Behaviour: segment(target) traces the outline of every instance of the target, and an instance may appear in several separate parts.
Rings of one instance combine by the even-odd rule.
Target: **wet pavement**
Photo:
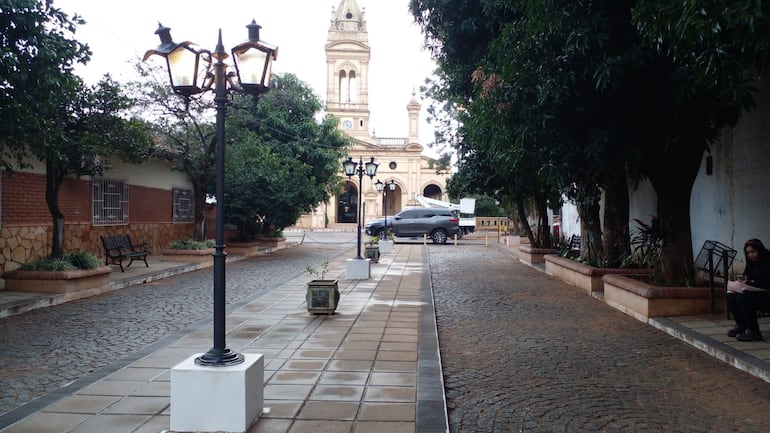
[[[227,264],[229,342],[239,345],[234,350],[265,353],[265,413],[248,433],[271,432],[585,432],[770,432],[770,413],[762,408],[770,399],[769,367],[770,343],[736,344],[724,335],[730,323],[716,317],[660,318],[646,325],[516,259],[515,250],[493,237],[466,237],[456,245],[423,245],[421,240],[405,240],[373,266],[372,280],[345,280],[343,270],[355,233],[288,235],[294,247]],[[0,428],[4,433],[111,432],[158,432],[168,429],[168,369],[192,351],[206,351],[210,342],[211,268],[174,274],[174,267],[152,272],[166,277],[154,280],[148,272],[145,285],[130,285],[142,276],[113,275],[127,287],[107,294],[0,319]],[[304,311],[305,267],[330,258],[344,288],[341,316],[315,317]],[[115,390],[116,384],[134,383],[135,390]]]
[[[39,308],[22,314],[0,319],[0,414],[43,395],[57,390],[83,376],[108,366],[148,346],[173,339],[209,323],[212,315],[212,271],[210,267],[91,297],[46,308]],[[309,243],[300,248],[291,248],[227,264],[226,296],[228,308],[232,309],[303,274],[307,265],[331,260],[351,247],[349,243]],[[136,262],[126,274],[131,275],[145,271],[144,264]],[[127,277],[118,271],[111,276],[118,281]],[[181,265],[166,262],[164,269]],[[156,267],[159,261],[151,256],[149,260]]]
[[[770,432],[770,412],[764,408],[770,400],[770,384],[725,364],[653,327],[615,310],[604,303],[533,268],[513,262],[499,251],[473,246],[460,249],[432,248],[429,254],[450,427],[452,432]]]

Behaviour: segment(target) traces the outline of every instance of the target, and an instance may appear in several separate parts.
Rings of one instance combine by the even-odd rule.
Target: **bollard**
[[[485,233],[485,246],[487,247],[489,246],[488,235],[489,234]]]
[[[454,236],[454,246],[457,246],[458,244],[458,237],[456,233]]]
[[[423,245],[427,245],[427,234],[424,234],[423,237]]]

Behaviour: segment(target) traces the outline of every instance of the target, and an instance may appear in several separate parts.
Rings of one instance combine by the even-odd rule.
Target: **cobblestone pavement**
[[[89,373],[110,365],[151,344],[193,326],[199,326],[212,319],[212,268],[201,270],[56,306],[34,310],[20,315],[0,319],[0,414],[57,389]],[[309,264],[317,264],[336,256],[351,247],[349,243],[310,244],[282,250],[266,255],[227,264],[226,296],[228,308],[233,308],[301,274]]]
[[[733,368],[657,330],[607,306],[600,301],[514,260],[503,251],[476,245],[463,245],[458,248],[429,245],[429,256],[451,432],[468,433],[477,432],[770,432],[770,384]]]

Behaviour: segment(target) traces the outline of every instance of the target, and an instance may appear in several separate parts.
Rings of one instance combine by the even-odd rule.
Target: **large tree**
[[[487,152],[501,164],[512,164],[517,153],[532,162],[534,153],[521,152],[529,144],[540,153],[535,172],[557,180],[562,190],[576,198],[583,221],[598,227],[598,193],[603,190],[606,208],[616,220],[609,223],[605,212],[604,248],[615,245],[614,239],[627,238],[627,191],[623,181],[628,174],[633,180],[650,179],[658,195],[657,219],[667,225],[661,258],[662,275],[667,283],[692,282],[693,276],[689,199],[704,151],[722,128],[735,125],[741,109],[749,106],[738,85],[741,69],[748,69],[745,61],[723,86],[718,73],[693,73],[693,61],[683,61],[656,47],[660,29],[670,29],[670,21],[660,23],[658,14],[668,3],[651,1],[646,23],[638,27],[653,30],[646,41],[639,36],[630,14],[637,1],[578,1],[558,0],[510,1],[413,0],[410,5],[446,75],[447,95],[466,98],[470,116],[496,116],[499,122],[481,122],[491,140],[476,140],[472,145],[489,147],[501,133],[511,134],[508,154]],[[712,25],[686,31],[689,43],[672,47],[699,47],[697,54],[723,49],[719,43],[701,46],[700,41],[713,39],[697,32],[715,31],[724,21],[739,34],[749,34],[751,16],[762,27],[765,15],[745,1],[732,8],[721,3]],[[484,76],[486,85],[479,88],[457,84],[470,81],[469,66],[475,63]],[[767,37],[757,37],[732,52],[762,51]],[[458,48],[470,44],[479,57],[469,58]],[[684,1],[686,12],[692,12],[690,6],[704,1]],[[495,111],[480,99],[493,97]],[[598,244],[595,228],[590,230],[591,243]]]
[[[227,218],[238,225],[244,238],[254,234],[272,234],[296,222],[302,213],[308,212],[329,199],[335,185],[340,183],[340,162],[350,141],[337,128],[337,118],[329,117],[318,120],[322,104],[309,86],[291,73],[273,77],[270,91],[261,96],[257,105],[249,98],[236,98],[227,123],[228,151],[225,190],[225,202]],[[248,228],[256,226],[260,233],[255,233]]]
[[[689,228],[689,196],[704,153],[723,128],[734,126],[745,111],[753,109],[757,81],[764,79],[770,47],[770,3],[752,0],[740,0],[728,2],[716,2],[705,0],[690,0],[678,2],[665,2],[653,0],[639,0],[634,7],[634,22],[647,43],[670,63],[663,72],[674,78],[665,85],[654,89],[660,97],[657,101],[658,111],[651,116],[651,124],[659,125],[652,134],[647,130],[652,145],[639,148],[644,157],[639,167],[655,187],[658,197],[658,220],[664,228],[662,270],[669,280],[692,279],[692,252]],[[654,77],[661,75],[659,70],[645,71]]]
[[[75,30],[83,21],[76,16],[72,18],[52,6],[52,1],[14,0],[4,2],[0,10],[0,36],[4,52],[0,59],[0,123],[3,129],[0,139],[2,146],[2,164],[9,170],[27,167],[30,159],[37,159],[46,166],[46,200],[53,224],[52,257],[61,257],[63,253],[64,216],[59,205],[59,190],[68,175],[100,175],[104,168],[104,157],[117,156],[127,161],[138,162],[145,157],[149,140],[144,123],[137,119],[126,119],[125,114],[132,102],[108,75],[95,86],[88,86],[73,72],[74,64],[88,62],[90,54],[87,46],[78,42],[74,37]]]
[[[639,0],[634,7],[634,21],[643,37],[657,50],[668,55],[678,64],[684,67],[696,82],[712,89],[726,99],[732,99],[745,108],[753,107],[756,94],[753,82],[761,78],[766,70],[770,53],[770,3],[754,0],[735,0],[727,2],[717,2],[710,0],[690,0],[675,2],[655,0]]]
[[[185,99],[175,94],[168,83],[166,65],[147,63],[137,61],[135,68],[141,79],[129,84],[137,101],[137,113],[151,120],[153,133],[159,142],[151,149],[153,156],[169,161],[174,169],[184,172],[192,183],[194,202],[194,239],[200,241],[205,239],[205,206],[207,194],[212,192],[211,187],[216,178],[215,163],[216,136],[214,123],[215,109],[212,92],[206,92],[193,98]]]

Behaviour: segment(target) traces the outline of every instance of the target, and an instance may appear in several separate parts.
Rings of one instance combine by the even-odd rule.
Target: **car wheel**
[[[436,229],[435,231],[431,233],[431,238],[434,244],[445,244],[447,241],[448,236],[446,231],[442,229]]]

